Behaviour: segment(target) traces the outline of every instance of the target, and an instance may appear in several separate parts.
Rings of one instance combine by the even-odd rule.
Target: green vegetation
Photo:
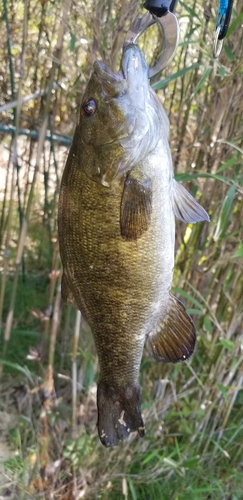
[[[231,26],[219,60],[212,60],[212,42],[218,5],[215,0],[208,6],[200,1],[180,2],[177,9],[181,22],[181,41],[173,61],[153,84],[170,117],[171,129],[170,142],[177,179],[184,183],[210,214],[211,222],[192,226],[176,222],[176,259],[174,285],[177,296],[183,299],[197,326],[198,342],[195,354],[189,363],[171,366],[155,363],[145,349],[141,370],[141,381],[146,435],[143,440],[133,436],[116,448],[107,451],[99,442],[96,427],[96,386],[98,367],[92,336],[80,314],[60,301],[61,266],[57,238],[57,203],[61,174],[66,158],[67,148],[60,136],[72,136],[77,117],[78,106],[94,60],[98,58],[118,69],[123,40],[129,24],[141,10],[138,0],[110,1],[106,0],[53,2],[44,0],[24,1],[3,0],[0,6],[1,31],[0,52],[0,106],[10,103],[1,114],[0,173],[0,273],[0,369],[1,373],[0,402],[0,498],[18,500],[40,499],[165,500],[243,500],[243,353],[242,349],[243,323],[243,119],[242,4],[236,1]],[[151,65],[161,50],[155,29],[150,28],[140,39]],[[17,133],[25,130],[38,131],[39,140]],[[38,91],[44,92],[23,103],[22,98]],[[7,126],[15,126],[15,134],[6,133]]]

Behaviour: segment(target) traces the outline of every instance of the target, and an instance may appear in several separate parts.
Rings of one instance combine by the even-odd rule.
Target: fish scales
[[[148,69],[141,51],[135,44],[126,50],[123,59],[121,72],[117,76],[103,65],[97,63],[84,95],[81,113],[62,179],[59,204],[59,233],[60,249],[63,266],[62,294],[64,299],[74,303],[82,311],[92,330],[99,359],[100,375],[97,394],[98,412],[98,429],[101,442],[106,446],[112,446],[135,430],[144,436],[144,426],[140,408],[139,370],[145,339],[148,338],[148,348],[155,359],[167,362],[176,362],[190,358],[196,343],[195,328],[182,303],[170,295],[174,263],[175,215],[185,221],[209,220],[206,212],[183,188],[175,183],[169,149],[167,124],[163,109],[149,85],[148,78]]]
[[[85,300],[87,317],[94,335],[99,337],[101,330],[106,342],[98,347],[100,363],[104,361],[103,376],[106,369],[110,377],[109,358],[112,366],[116,365],[116,352],[119,353],[114,378],[119,385],[127,375],[137,380],[140,361],[135,364],[131,354],[133,349],[135,359],[138,355],[138,341],[141,345],[139,359],[141,357],[145,336],[150,333],[154,316],[161,312],[161,304],[164,298],[169,292],[173,271],[174,223],[173,216],[170,226],[165,220],[168,215],[160,210],[161,196],[169,203],[168,192],[162,189],[155,189],[153,195],[154,208],[150,227],[138,242],[121,240],[120,229],[120,206],[123,189],[124,178],[116,180],[110,190],[89,179],[78,169],[71,166],[69,179],[70,193],[65,197],[66,205],[62,224],[66,228],[63,252],[67,261],[72,253],[72,263],[68,262],[68,271],[72,278],[71,286],[78,304]],[[144,167],[155,183],[165,184],[162,178],[170,168],[160,170],[156,168],[157,151],[154,160],[153,155]],[[125,365],[121,352],[125,355],[129,349],[130,363]],[[116,348],[111,343],[111,356],[109,352],[109,339],[115,336]],[[124,333],[134,329],[134,334],[128,339]],[[168,236],[163,229],[166,225]],[[66,186],[64,177],[62,186]],[[159,312],[156,304],[160,303]],[[143,285],[146,278],[146,289]],[[102,299],[102,307],[99,306]]]

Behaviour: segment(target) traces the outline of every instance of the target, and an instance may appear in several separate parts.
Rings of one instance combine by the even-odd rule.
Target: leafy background
[[[0,351],[1,384],[0,417],[0,493],[4,499],[96,499],[153,500],[158,499],[191,500],[212,499],[243,500],[243,429],[242,416],[243,260],[243,166],[243,103],[242,2],[235,0],[231,24],[219,59],[214,60],[212,47],[219,2],[180,1],[176,10],[181,26],[181,39],[176,55],[164,72],[151,82],[163,102],[171,123],[170,143],[176,176],[210,213],[210,224],[185,225],[176,222],[176,261],[173,284],[175,293],[185,302],[197,326],[198,342],[196,351],[190,363],[171,366],[155,363],[145,350],[141,368],[141,384],[143,392],[143,409],[147,433],[143,441],[135,436],[111,450],[104,449],[98,441],[96,427],[96,388],[98,365],[91,333],[78,312],[60,301],[61,266],[57,238],[57,203],[61,176],[77,117],[80,100],[96,57],[118,70],[124,36],[131,22],[143,10],[138,1],[98,0],[89,1],[67,0],[56,2],[49,0],[3,1],[0,6],[1,37],[0,44],[0,138],[0,193],[1,215],[0,224],[1,266],[0,317],[1,322]],[[153,65],[161,50],[161,41],[156,28],[151,28],[139,39],[148,61]]]

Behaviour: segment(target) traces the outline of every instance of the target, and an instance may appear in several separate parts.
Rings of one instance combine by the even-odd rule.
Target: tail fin
[[[106,447],[111,447],[126,438],[132,431],[137,431],[141,438],[144,436],[144,425],[140,408],[140,388],[139,384],[124,387],[116,386],[110,386],[107,382],[100,381],[98,385],[97,395],[98,415],[98,430],[101,443]]]

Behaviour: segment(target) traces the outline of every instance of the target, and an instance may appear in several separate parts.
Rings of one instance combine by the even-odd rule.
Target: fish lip
[[[147,64],[143,53],[137,44],[131,43],[126,46],[123,51],[123,54],[121,62],[121,72],[125,80],[130,80],[134,73],[140,77],[146,77],[147,82],[149,80],[148,73],[149,73],[149,69]]]
[[[113,86],[114,88],[114,95],[119,95],[124,92],[124,88],[122,88],[126,86],[126,81],[123,76],[122,72],[120,71],[117,73],[113,72],[106,64],[101,61],[98,60],[94,62],[94,72],[97,77],[104,87],[111,92]]]

